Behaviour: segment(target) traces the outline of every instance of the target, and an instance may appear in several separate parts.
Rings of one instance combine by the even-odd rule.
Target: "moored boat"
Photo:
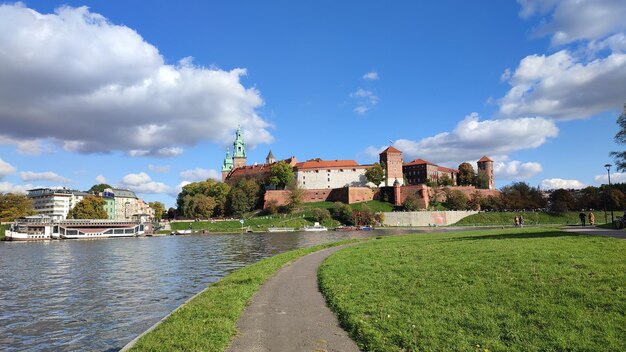
[[[269,232],[294,232],[295,230],[295,228],[291,227],[270,227],[266,230]]]
[[[143,235],[152,231],[150,225],[137,221],[126,221],[94,219],[80,220],[76,219],[60,220],[56,220],[44,215],[38,215],[17,219],[5,233],[6,240],[15,241],[48,240],[51,239],[84,239],[118,237],[131,237]]]
[[[319,222],[315,222],[313,226],[305,226],[303,227],[303,231],[312,232],[316,232],[325,231],[329,230],[327,228],[319,224]]]

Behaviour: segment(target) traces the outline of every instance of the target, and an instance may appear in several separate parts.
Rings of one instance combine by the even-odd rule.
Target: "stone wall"
[[[379,194],[378,190],[365,187],[343,187],[345,188],[327,189],[304,189],[303,200],[304,203],[325,201],[336,202],[338,201],[349,204],[364,202],[379,198]],[[289,191],[285,190],[266,190],[264,198],[264,208],[267,207],[268,202],[275,201],[279,206],[287,204],[289,199]]]
[[[398,226],[402,227],[409,226],[440,226],[451,225],[468,216],[478,213],[477,211],[420,211],[416,212],[384,212],[384,224],[387,226]]]

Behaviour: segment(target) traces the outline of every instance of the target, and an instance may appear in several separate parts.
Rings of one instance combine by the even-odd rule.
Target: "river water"
[[[342,239],[357,238],[408,232],[404,230],[301,233],[276,233],[268,234],[176,236],[33,242],[0,242],[0,350],[5,351],[86,351],[116,351],[192,296],[234,270],[280,252]]]

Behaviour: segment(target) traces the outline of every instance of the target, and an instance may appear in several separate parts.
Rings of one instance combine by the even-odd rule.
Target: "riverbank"
[[[227,348],[236,331],[236,322],[252,296],[266,280],[282,267],[288,263],[307,254],[323,249],[361,240],[349,240],[320,245],[286,252],[261,261],[241,269],[213,284],[189,301],[181,306],[150,331],[141,337],[129,351],[153,351],[166,349],[170,351],[176,350],[181,351],[199,350],[206,351],[222,351]]]
[[[523,216],[525,225],[575,225],[580,224],[579,212],[554,213],[538,212],[480,212],[480,213],[468,216],[455,223],[454,226],[513,226],[515,216]],[[594,213],[596,224],[605,224],[605,219],[604,212],[596,211]],[[610,213],[607,221],[610,221]],[[588,217],[589,212],[585,212]]]
[[[626,322],[626,291],[622,285],[626,280],[626,240],[571,234],[552,228],[532,228],[410,236],[387,237],[345,249],[332,255],[322,264],[319,274],[321,290],[342,324],[362,350],[394,351],[403,350],[515,351],[542,350],[626,350],[625,330]]]

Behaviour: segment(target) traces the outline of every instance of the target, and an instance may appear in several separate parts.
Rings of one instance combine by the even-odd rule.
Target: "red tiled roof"
[[[479,162],[493,162],[493,160],[486,156],[484,156],[479,160],[477,161]]]
[[[451,173],[456,173],[460,172],[458,170],[445,167],[438,166],[438,171],[446,172]]]
[[[402,153],[401,151],[397,149],[392,146],[389,146],[389,147],[382,151],[380,154],[387,153]]]
[[[308,161],[297,163],[294,168],[301,169],[305,169],[326,168],[338,168],[343,167],[350,168],[359,167],[360,165],[353,160],[308,160]]]
[[[416,159],[412,161],[403,165],[404,166],[421,165],[423,165],[424,164],[437,166],[437,165],[431,162],[421,159]]]
[[[272,164],[258,164],[256,165],[249,165],[240,167],[233,169],[229,175],[229,177],[234,177],[239,176],[256,174],[269,172]]]

